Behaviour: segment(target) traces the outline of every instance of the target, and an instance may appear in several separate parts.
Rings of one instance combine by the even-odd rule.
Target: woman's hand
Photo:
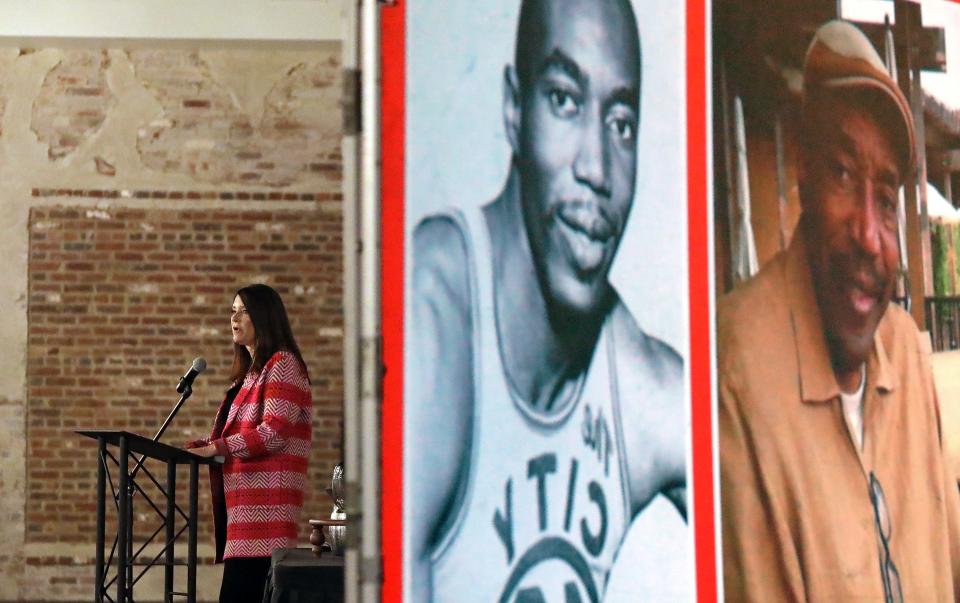
[[[189,449],[190,452],[199,456],[209,458],[217,455],[217,447],[213,444],[209,444],[198,448]]]

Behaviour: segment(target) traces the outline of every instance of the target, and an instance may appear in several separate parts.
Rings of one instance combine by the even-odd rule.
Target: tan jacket
[[[937,399],[928,358],[922,350],[912,318],[892,303],[880,322],[867,364],[864,403],[864,442],[862,454],[854,445],[845,424],[813,288],[802,235],[797,234],[789,250],[776,256],[757,276],[720,301],[718,312],[719,425],[724,586],[727,601],[883,601],[879,542],[867,477],[872,470],[883,488],[891,519],[890,554],[899,572],[905,602],[957,601],[960,583],[960,497],[955,479],[947,477]]]

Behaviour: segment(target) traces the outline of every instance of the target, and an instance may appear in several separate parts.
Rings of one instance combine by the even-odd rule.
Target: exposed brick
[[[73,430],[90,427],[124,429],[152,435],[176,400],[175,382],[195,356],[205,356],[210,368],[197,382],[194,394],[165,435],[164,440],[176,444],[207,434],[223,391],[231,356],[228,311],[235,289],[263,276],[282,293],[311,374],[315,400],[315,437],[305,515],[322,516],[330,511],[324,492],[332,466],[339,458],[342,381],[339,338],[317,333],[342,332],[340,255],[331,253],[320,263],[305,253],[283,252],[297,245],[315,248],[323,241],[340,239],[340,221],[315,210],[289,211],[170,210],[111,209],[107,217],[94,217],[83,208],[37,207],[30,214],[31,258],[41,255],[34,247],[51,244],[45,235],[55,232],[83,234],[83,246],[61,236],[50,248],[57,261],[30,261],[28,307],[33,336],[28,341],[28,446],[26,530],[28,542],[88,542],[94,529],[93,512],[78,512],[77,499],[92,501],[95,490],[95,444],[72,434]],[[208,488],[201,488],[201,515],[209,517]],[[211,522],[201,523],[201,539],[210,539]],[[56,558],[32,559],[33,564],[56,564]],[[138,512],[150,510],[141,500]],[[151,232],[143,232],[141,224],[149,224]]]

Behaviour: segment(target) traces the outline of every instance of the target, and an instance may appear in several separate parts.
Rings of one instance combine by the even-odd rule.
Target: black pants
[[[223,578],[219,598],[219,603],[261,603],[266,583],[267,574],[270,567],[271,557],[258,557],[256,558],[229,558],[224,560]]]

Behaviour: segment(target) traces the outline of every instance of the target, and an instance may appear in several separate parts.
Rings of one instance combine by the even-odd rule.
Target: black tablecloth
[[[344,598],[344,558],[327,552],[321,557],[315,556],[310,549],[304,548],[288,549],[277,549],[273,552],[270,571],[264,596],[263,603],[342,603]]]

